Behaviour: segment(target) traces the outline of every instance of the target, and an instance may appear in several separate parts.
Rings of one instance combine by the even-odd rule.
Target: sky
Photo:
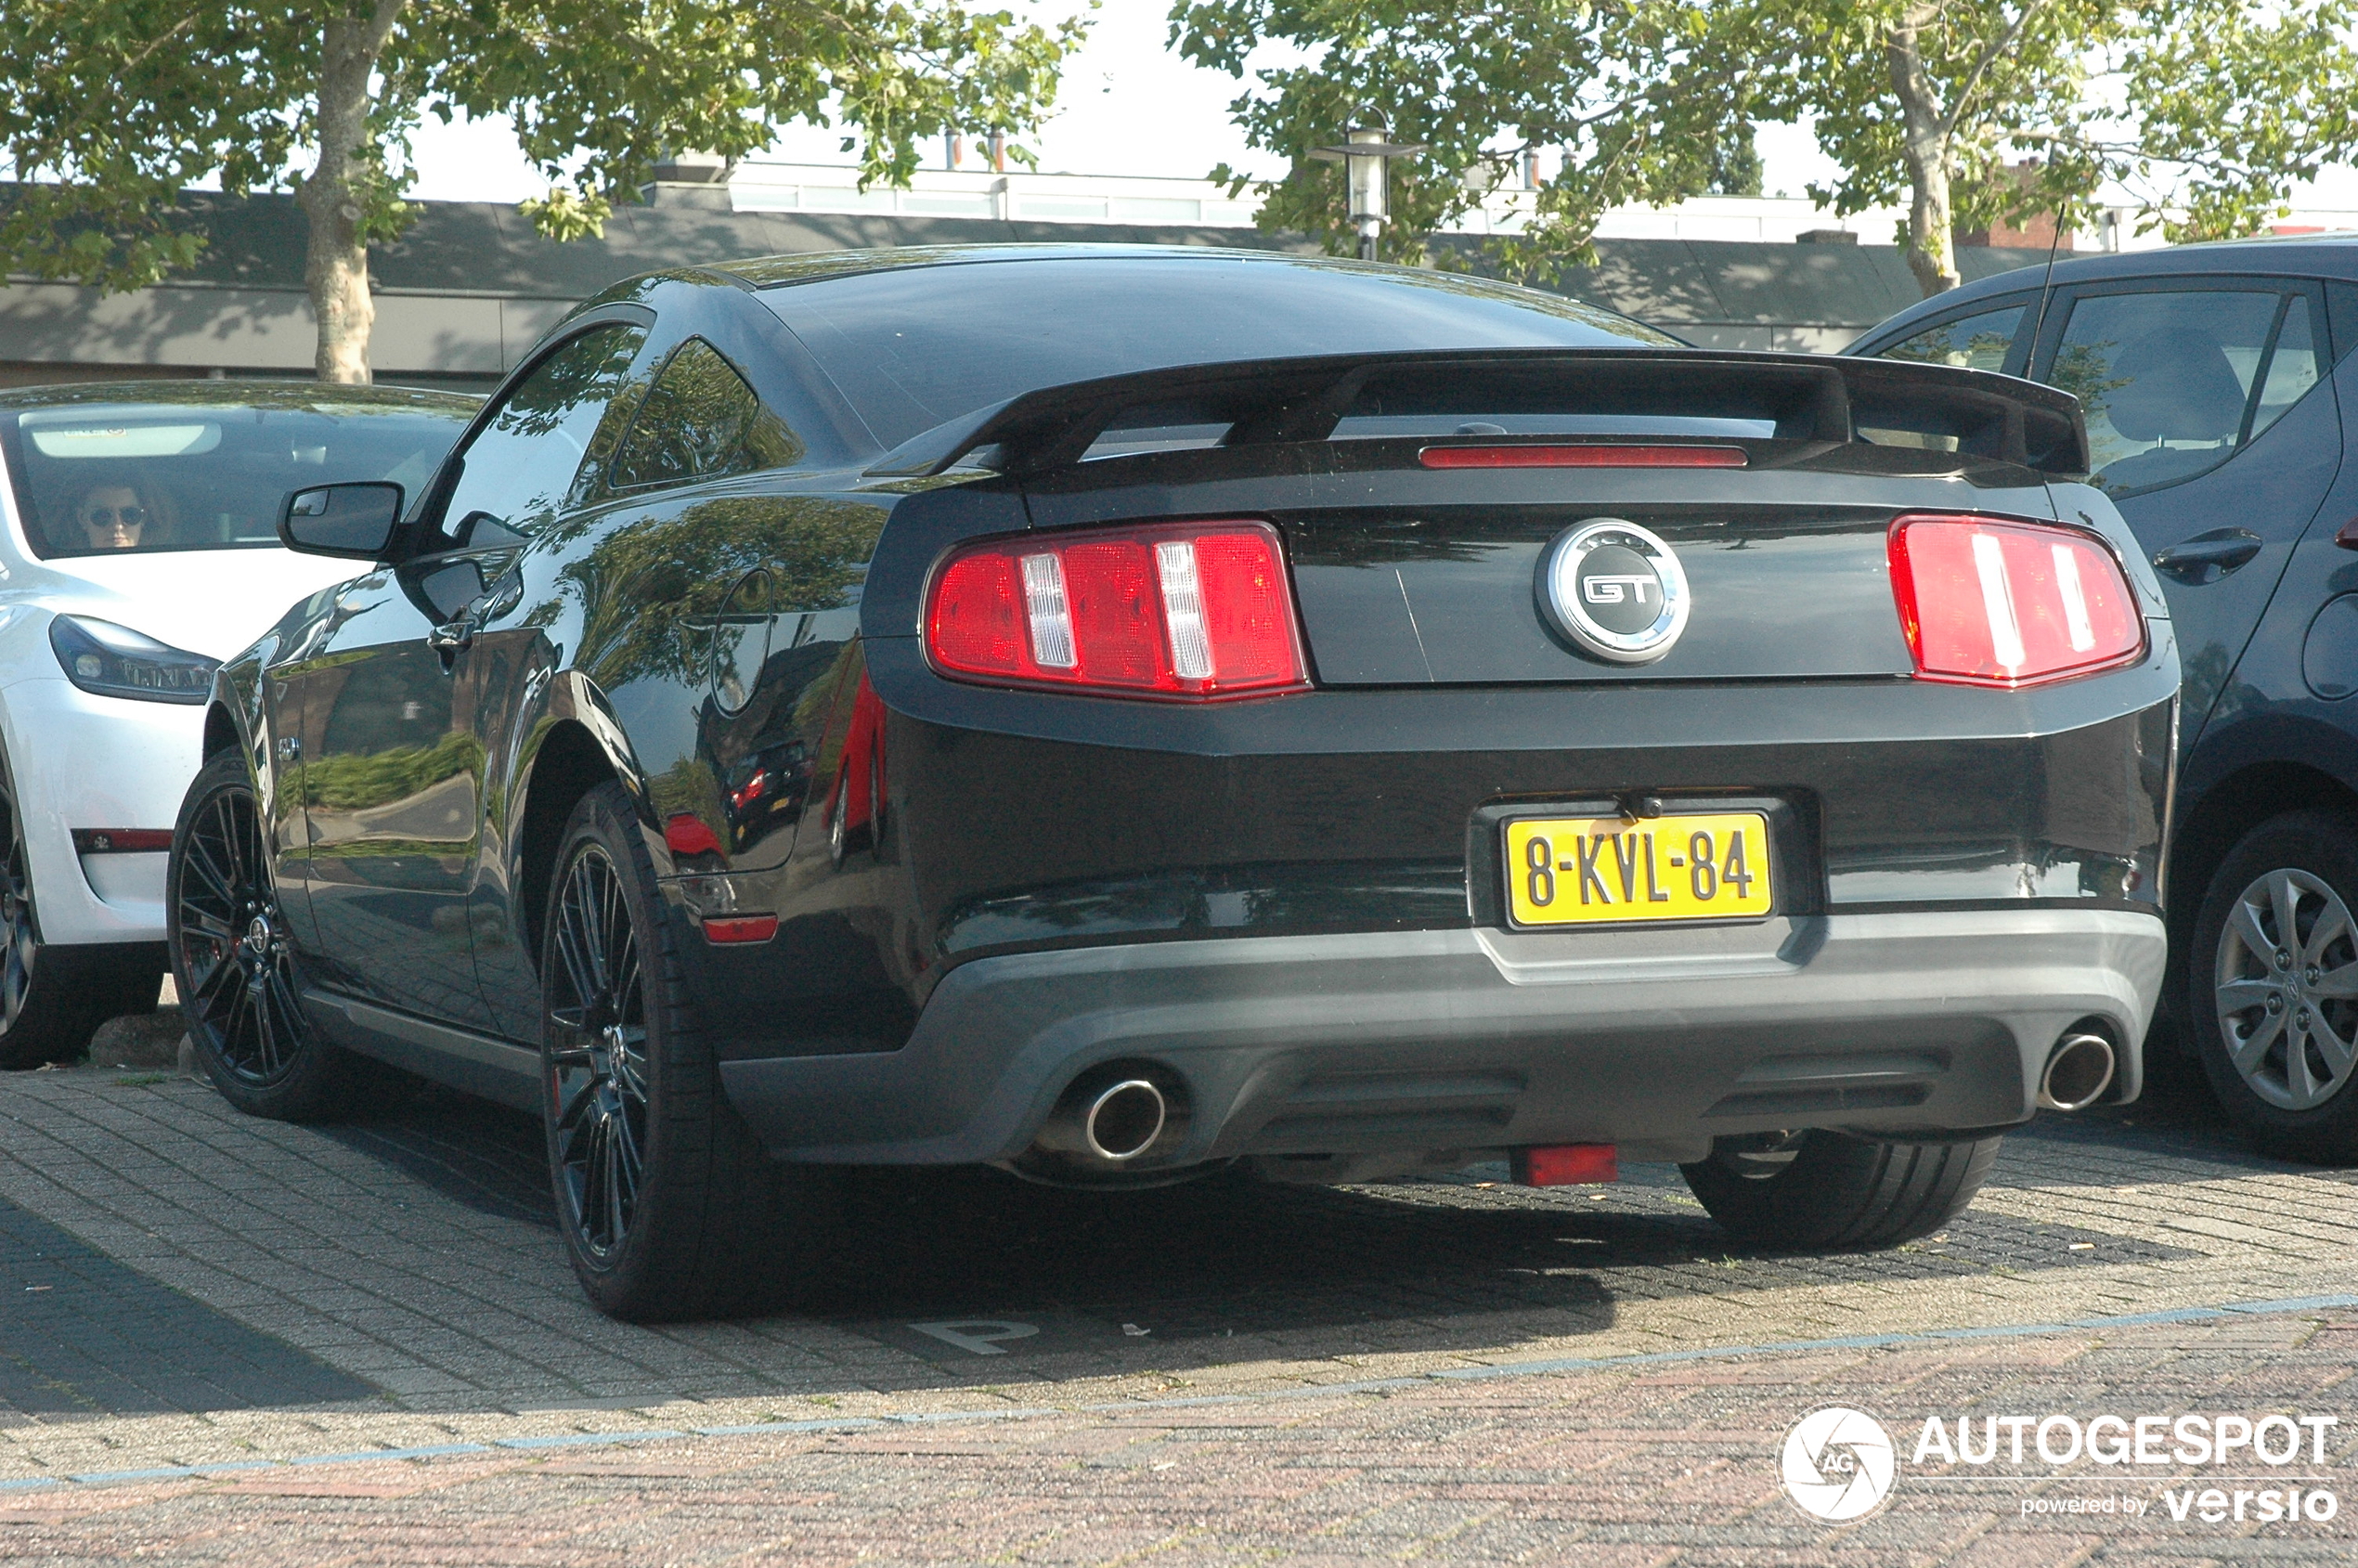
[[[1056,112],[1030,142],[1043,172],[1199,178],[1223,161],[1250,175],[1281,175],[1284,162],[1251,150],[1228,118],[1227,107],[1248,83],[1195,67],[1168,49],[1165,0],[1105,0],[1085,44],[1068,62]],[[518,153],[507,125],[499,120],[443,125],[430,118],[413,139],[420,177],[411,193],[419,199],[514,201],[544,193],[547,183]],[[1832,183],[1838,168],[1820,152],[1807,125],[1763,124],[1756,131],[1767,194],[1803,195],[1809,182]],[[764,159],[848,164],[836,130],[789,126]],[[2314,188],[2295,194],[2299,205],[2358,210],[2358,170],[2327,170]],[[1033,0],[1026,8],[1045,16],[1068,11],[1072,0]],[[1266,50],[1254,63],[1281,57]]]

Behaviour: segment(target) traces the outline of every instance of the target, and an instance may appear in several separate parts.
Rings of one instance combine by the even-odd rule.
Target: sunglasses
[[[84,516],[85,526],[97,528],[106,528],[119,525],[127,528],[140,528],[148,519],[148,510],[136,506],[118,508],[98,507],[91,509]]]

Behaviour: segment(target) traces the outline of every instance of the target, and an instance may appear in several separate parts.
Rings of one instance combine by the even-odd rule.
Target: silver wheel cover
[[[2218,1022],[2229,1061],[2252,1092],[2272,1106],[2296,1111],[2313,1109],[2343,1090],[2358,1059],[2358,928],[2340,896],[2309,872],[2287,868],[2269,872],[2251,882],[2235,901],[2219,940],[2214,978]]]

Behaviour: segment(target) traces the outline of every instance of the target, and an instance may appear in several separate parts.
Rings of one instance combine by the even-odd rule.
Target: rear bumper
[[[1482,928],[1179,940],[976,958],[941,978],[905,1045],[890,1053],[725,1061],[720,1069],[732,1102],[779,1158],[812,1162],[952,1164],[1012,1160],[1027,1148],[1067,1084],[1090,1067],[1111,1060],[1159,1062],[1183,1080],[1193,1110],[1185,1140],[1149,1159],[1159,1168],[1245,1155],[1395,1154],[1588,1141],[1622,1144],[1626,1158],[1695,1158],[1715,1135],[1803,1126],[1898,1134],[2016,1124],[2033,1115],[2038,1074],[2059,1034],[2085,1019],[2102,1020],[2122,1052],[2116,1099],[2134,1098],[2143,1080],[2138,1049],[2160,985],[2167,940],[2160,919],[2131,911],[2008,908],[1802,916],[1728,928],[1533,935]]]

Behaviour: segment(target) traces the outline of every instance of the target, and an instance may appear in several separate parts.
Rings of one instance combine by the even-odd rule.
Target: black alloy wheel
[[[591,1302],[609,1315],[638,1323],[728,1315],[777,1307],[813,1280],[814,1241],[833,1229],[833,1173],[772,1162],[728,1102],[709,1041],[697,1029],[675,922],[667,921],[632,796],[611,782],[584,795],[562,834],[541,929],[543,1116],[553,1191],[568,1258]]]
[[[99,1024],[113,1017],[154,1011],[162,970],[160,952],[151,945],[59,947],[43,943],[23,821],[13,792],[0,785],[0,1069],[28,1069],[81,1056]]]
[[[1691,1189],[1715,1220],[1741,1240],[1756,1244],[1803,1249],[1855,1250],[1889,1247],[1929,1234],[1969,1206],[1995,1159],[2002,1138],[1904,1143],[1868,1140],[1824,1129],[1720,1138],[1705,1160],[1680,1166]]]
[[[34,917],[29,859],[19,815],[12,797],[0,796],[0,812],[6,812],[6,849],[5,864],[0,866],[0,929],[6,933],[5,971],[0,973],[0,1043],[11,1043],[23,1026],[41,950]]]
[[[2261,1148],[2287,1158],[2326,1163],[2358,1162],[2358,825],[2331,811],[2309,810],[2283,814],[2256,827],[2230,851],[2214,875],[2197,916],[2187,966],[2187,1004],[2197,1059],[2226,1112]]]
[[[206,764],[185,797],[166,876],[172,963],[189,1032],[200,1061],[223,1095],[243,1111],[287,1121],[315,1121],[347,1113],[369,1076],[365,1061],[317,1037],[300,1004],[300,965],[275,882],[270,848],[242,758],[231,751]]]
[[[647,1032],[637,937],[624,904],[619,873],[602,844],[583,844],[556,891],[551,937],[558,964],[549,981],[546,1063],[551,1083],[551,1156],[561,1202],[578,1246],[601,1262],[613,1259],[628,1237],[644,1172],[648,1118]]]

